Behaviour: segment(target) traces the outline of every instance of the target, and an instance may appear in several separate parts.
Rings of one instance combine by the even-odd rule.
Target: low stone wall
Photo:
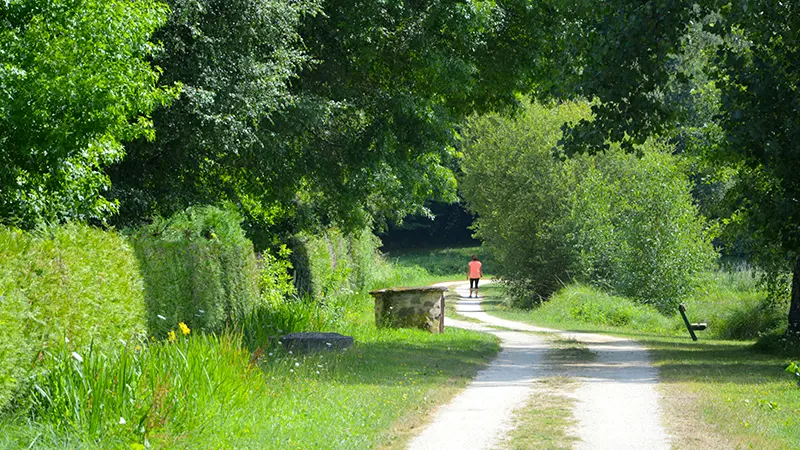
[[[440,333],[444,331],[444,301],[447,288],[441,287],[411,287],[409,288],[399,288],[385,289],[369,292],[375,298],[375,320],[378,327],[391,327],[418,328],[435,333]]]

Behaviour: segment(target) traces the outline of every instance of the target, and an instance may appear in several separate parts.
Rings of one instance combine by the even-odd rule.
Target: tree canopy
[[[155,34],[165,48],[154,60],[164,70],[164,81],[184,83],[184,91],[176,103],[155,113],[156,142],[130,144],[127,158],[110,170],[116,196],[123,204],[122,224],[156,213],[167,214],[193,203],[226,200],[241,206],[254,224],[272,229],[299,229],[337,222],[344,227],[362,225],[373,219],[402,219],[407,213],[422,211],[428,199],[454,200],[455,183],[451,170],[458,155],[454,148],[460,121],[475,112],[512,107],[518,103],[516,93],[528,90],[550,68],[534,49],[548,42],[549,1],[533,7],[524,1],[494,2],[455,1],[375,2],[330,1],[321,5],[313,1],[264,0],[257,2],[224,2],[209,0],[198,2],[170,2],[173,12],[167,25]]]
[[[116,204],[101,196],[110,183],[103,170],[107,165],[121,159],[124,153],[122,143],[138,137],[153,139],[152,123],[149,115],[156,105],[166,103],[171,95],[170,89],[157,87],[158,70],[146,60],[157,48],[150,40],[151,33],[166,20],[167,8],[162,4],[148,0],[120,1],[72,0],[53,1],[12,0],[0,3],[0,222],[29,227],[43,221],[58,221],[68,219],[106,218],[116,210]]]
[[[720,144],[713,146],[702,156],[711,164],[735,169],[734,185],[727,193],[731,205],[730,229],[743,230],[753,245],[751,251],[775,271],[793,270],[795,275],[789,319],[790,332],[800,331],[800,224],[798,220],[800,185],[796,172],[800,160],[795,138],[800,130],[798,91],[798,62],[800,9],[796,3],[749,0],[738,2],[669,0],[640,2],[610,1],[590,10],[580,2],[570,13],[567,30],[576,38],[580,36],[579,53],[572,59],[580,61],[579,71],[567,80],[571,83],[564,91],[597,99],[593,111],[596,121],[583,121],[568,128],[562,146],[566,154],[604,151],[612,141],[620,142],[628,151],[651,135],[665,135],[679,126],[679,108],[664,93],[671,80],[703,86],[718,91],[719,106],[713,118],[721,131]],[[710,47],[714,54],[699,71],[676,73],[667,61],[684,51],[687,37],[697,23],[702,24],[702,30],[718,37],[718,45]]]

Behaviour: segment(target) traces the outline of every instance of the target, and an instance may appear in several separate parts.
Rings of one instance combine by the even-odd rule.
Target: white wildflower
[[[83,363],[83,359],[81,355],[76,352],[73,351],[71,354],[72,357],[79,362]]]

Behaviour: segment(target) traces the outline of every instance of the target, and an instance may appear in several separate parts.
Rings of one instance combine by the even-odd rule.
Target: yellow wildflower
[[[176,338],[176,335],[174,331],[169,331],[168,334],[168,338],[169,342],[174,342]]]
[[[190,334],[191,330],[190,329],[184,322],[180,322],[179,325],[180,328],[183,335],[187,335]]]

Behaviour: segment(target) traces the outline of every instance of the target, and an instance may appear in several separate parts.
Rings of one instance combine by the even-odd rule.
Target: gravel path
[[[411,450],[442,449],[464,450],[495,449],[511,428],[514,410],[524,405],[527,399],[543,378],[561,375],[578,379],[580,383],[574,394],[576,404],[573,415],[578,425],[570,433],[578,438],[575,449],[670,449],[670,439],[661,425],[658,394],[655,389],[658,379],[658,373],[650,364],[646,349],[631,340],[595,334],[566,332],[533,326],[490,316],[481,310],[479,299],[469,299],[467,282],[455,284],[455,291],[461,296],[456,307],[459,314],[481,321],[477,323],[446,319],[446,325],[490,333],[500,337],[502,350],[486,369],[481,371],[467,388],[449,404],[438,410],[432,422],[408,445]],[[544,358],[549,341],[537,333],[556,333],[562,338],[581,341],[597,356],[593,361],[582,364],[563,365]]]

